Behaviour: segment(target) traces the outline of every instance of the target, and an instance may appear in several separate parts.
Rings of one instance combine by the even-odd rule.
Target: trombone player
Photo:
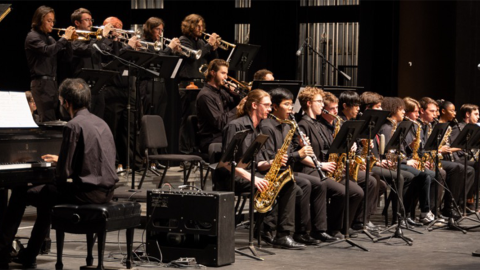
[[[72,56],[72,47],[70,41],[75,32],[75,28],[71,26],[65,29],[65,34],[57,41],[48,34],[52,32],[55,21],[55,14],[54,9],[46,6],[40,6],[35,12],[32,19],[31,30],[26,36],[25,45],[25,51],[31,79],[31,88],[32,94],[36,103],[40,122],[53,121],[60,118],[57,79],[57,58],[68,59]]]

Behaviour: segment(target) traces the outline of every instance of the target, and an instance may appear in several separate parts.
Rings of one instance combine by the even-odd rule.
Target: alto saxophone
[[[387,153],[385,154],[386,158],[390,165],[388,167],[389,170],[397,170],[398,160],[398,155],[400,155],[400,159],[404,159],[405,157],[403,153],[396,153],[396,150],[392,149]],[[389,117],[387,117],[387,121],[388,120],[392,123],[393,127],[391,133],[391,138],[395,132],[398,125],[397,121]]]
[[[419,157],[418,152],[421,142],[421,133],[422,129],[420,123],[417,122],[413,120],[406,116],[404,118],[410,121],[417,126],[416,134],[415,135],[415,139],[412,143],[412,159],[418,162],[418,165],[414,168],[421,171],[425,171],[425,164],[424,159]]]
[[[435,150],[430,152],[432,153],[431,154],[427,153],[425,153],[422,159],[426,164],[426,162],[433,163],[435,162],[434,157],[436,157],[438,154],[439,160],[444,158],[443,157],[442,154]],[[439,145],[438,149],[440,149],[448,143],[449,138],[452,131],[452,128],[449,126],[442,139]],[[437,165],[439,169],[442,169],[443,165],[439,162]]]
[[[288,149],[298,127],[295,122],[287,119],[283,120],[279,119],[275,117],[275,119],[281,123],[285,123],[289,125],[290,129],[287,135],[281,148],[277,153],[271,165],[270,169],[265,176],[264,179],[268,181],[268,185],[265,191],[261,192],[258,189],[254,196],[254,208],[260,213],[265,213],[271,209],[274,203],[276,198],[281,190],[285,184],[291,180],[295,181],[293,173],[290,166],[283,172],[279,174],[281,166],[282,166],[281,162],[284,155],[288,153]]]
[[[335,170],[332,172],[328,172],[326,176],[335,179],[335,181],[340,182],[342,179],[342,177],[345,165],[345,162],[347,158],[345,152],[340,155],[336,153],[331,153],[328,158],[328,162],[335,162],[336,164]],[[324,113],[336,118],[335,126],[334,131],[333,138],[335,138],[339,131],[344,121],[342,118],[337,115],[335,115],[326,110],[323,110]]]

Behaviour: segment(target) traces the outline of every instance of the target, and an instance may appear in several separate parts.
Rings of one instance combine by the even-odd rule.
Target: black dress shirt
[[[113,136],[108,126],[103,120],[92,114],[86,109],[81,109],[75,115],[73,119],[68,122],[64,128],[63,135],[63,139],[57,165],[57,183],[62,183],[68,178],[72,178],[75,185],[81,189],[96,188],[111,189],[118,180],[115,168],[115,158],[116,154]]]
[[[194,54],[191,54],[190,57],[181,56],[184,58],[184,62],[178,76],[181,79],[204,79],[205,76],[199,72],[199,68],[204,64],[208,64],[212,60],[218,58],[218,51],[213,51],[213,47],[201,38],[196,39],[191,37],[183,36],[179,38],[181,45],[194,50],[202,50],[201,57],[197,60]]]
[[[64,60],[69,61],[72,55],[72,48],[70,43],[65,38],[61,38],[57,41],[47,34],[38,30],[32,29],[27,35],[25,42],[25,51],[30,73],[31,80],[37,77],[42,76],[56,77],[57,69],[57,56],[62,50],[64,54],[60,57]]]

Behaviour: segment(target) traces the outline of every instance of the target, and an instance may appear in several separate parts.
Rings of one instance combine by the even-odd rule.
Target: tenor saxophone
[[[345,153],[341,153],[343,154],[339,155],[336,153],[331,153],[328,158],[328,162],[334,162],[336,163],[336,167],[334,171],[332,172],[328,172],[326,176],[335,179],[335,181],[340,182],[342,179],[345,163],[347,157]],[[326,110],[323,110],[324,113],[336,118],[335,126],[334,131],[333,138],[335,138],[339,131],[344,120],[340,117],[337,115],[335,115]]]
[[[288,124],[291,127],[285,139],[281,148],[277,153],[271,165],[270,169],[266,174],[264,179],[268,181],[268,185],[265,191],[261,192],[258,189],[254,196],[254,208],[260,213],[265,213],[271,209],[274,203],[276,198],[283,187],[286,183],[292,180],[295,181],[293,173],[289,165],[285,172],[280,173],[281,166],[282,166],[281,162],[284,155],[288,153],[288,149],[298,127],[295,122],[287,119],[283,120],[279,119],[275,117],[277,121]]]
[[[422,129],[420,123],[417,122],[413,120],[406,116],[404,118],[410,121],[417,126],[416,134],[415,135],[415,139],[412,143],[412,159],[418,161],[418,165],[414,168],[421,171],[425,171],[425,160],[419,156],[418,152],[421,142],[421,133]]]

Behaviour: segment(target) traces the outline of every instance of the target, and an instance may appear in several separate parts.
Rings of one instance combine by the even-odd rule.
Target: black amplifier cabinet
[[[175,191],[149,190],[147,194],[147,253],[165,262],[169,262],[183,257],[194,257],[198,263],[209,266],[220,266],[234,263],[235,259],[234,214],[234,194],[230,192]]]

